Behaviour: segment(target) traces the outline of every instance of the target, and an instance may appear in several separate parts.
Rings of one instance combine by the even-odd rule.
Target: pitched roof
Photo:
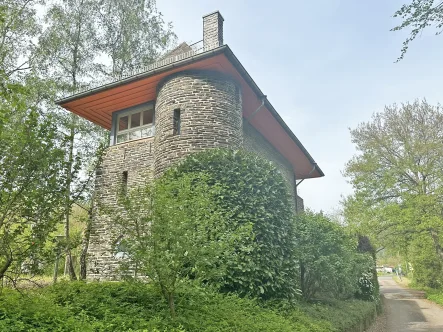
[[[183,43],[165,58],[149,67],[144,71],[114,82],[59,100],[57,103],[66,109],[108,129],[111,128],[113,112],[124,109],[156,99],[156,86],[165,77],[173,73],[185,70],[194,69],[216,70],[231,76],[241,84],[243,96],[243,117],[249,121],[293,166],[297,179],[311,178],[324,176],[323,172],[308,152],[280,116],[227,45],[208,50],[186,51],[189,46]],[[263,107],[257,111],[263,103]]]

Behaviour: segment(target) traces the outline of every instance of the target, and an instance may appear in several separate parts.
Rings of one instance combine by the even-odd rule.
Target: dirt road
[[[379,317],[376,323],[368,332],[393,332],[418,331],[443,332],[443,308],[425,299],[423,292],[402,288],[390,277],[380,277],[379,280],[381,288],[381,292],[385,298],[384,302],[385,306],[385,313]]]

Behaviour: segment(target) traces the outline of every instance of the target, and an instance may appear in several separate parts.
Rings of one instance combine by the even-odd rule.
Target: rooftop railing
[[[78,89],[74,92],[68,92],[63,95],[63,98],[74,96],[97,88],[102,87],[113,84],[120,81],[136,76],[148,73],[148,72],[167,66],[171,64],[194,56],[219,47],[221,44],[217,43],[206,45],[203,44],[203,40],[202,40],[188,46],[192,49],[191,50],[178,54],[168,56],[150,64],[145,66],[141,66],[137,68],[123,73],[122,75],[105,78]]]

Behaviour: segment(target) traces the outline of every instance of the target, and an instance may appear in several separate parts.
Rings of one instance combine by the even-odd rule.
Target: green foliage
[[[237,241],[250,238],[252,224],[246,223],[233,232],[228,226],[225,216],[221,214],[214,203],[221,190],[220,186],[207,186],[207,176],[200,174],[189,174],[172,181],[167,178],[158,180],[155,184],[133,189],[130,193],[121,195],[118,209],[110,209],[117,241],[127,257],[121,260],[122,271],[126,276],[131,270],[136,269],[136,274],[149,277],[150,281],[159,286],[170,306],[172,315],[175,316],[174,295],[177,287],[188,277],[202,281],[221,279],[226,273],[226,266],[224,262],[232,260]]]
[[[236,255],[226,262],[228,268],[221,288],[225,291],[234,291],[243,295],[247,294],[264,298],[279,297],[290,297],[295,295],[295,276],[293,254],[293,227],[292,223],[293,215],[291,200],[284,178],[272,163],[263,159],[256,155],[240,150],[214,149],[190,155],[175,168],[169,170],[164,176],[173,180],[178,179],[190,173],[207,173],[206,183],[211,187],[219,188],[215,196],[215,201],[221,212],[229,219],[232,229],[253,223],[254,242],[250,238],[246,238],[235,247]]]
[[[232,295],[225,295],[191,285],[182,288],[177,294],[178,310],[178,318],[172,320],[160,293],[153,285],[138,283],[89,283],[72,282],[63,283],[41,290],[27,292],[24,296],[12,291],[4,291],[0,296],[0,330],[16,332],[41,331],[63,331],[106,332],[111,331],[188,332],[232,332],[269,331],[324,332],[339,331],[358,325],[372,315],[374,307],[373,303],[358,301],[341,302],[335,301],[328,304],[302,305],[281,302],[274,303],[265,308],[257,301]]]
[[[45,23],[33,53],[31,62],[36,73],[53,83],[55,87],[51,99],[76,92],[80,89],[84,89],[111,76],[121,75],[123,71],[131,70],[138,65],[145,65],[161,55],[173,39],[172,27],[164,22],[161,15],[156,10],[154,1],[127,0],[123,1],[111,0],[57,0],[48,2],[43,8]],[[107,135],[102,128],[78,116],[55,107],[53,104],[46,110],[56,116],[61,139],[67,141],[65,170],[67,178],[65,189],[66,198],[64,219],[65,229],[65,252],[70,279],[77,279],[71,253],[78,249],[78,243],[70,233],[71,222],[70,214],[74,205],[81,205],[91,213],[92,188],[95,174],[94,169],[102,155],[104,142],[108,142]],[[86,252],[88,245],[91,223],[89,218],[86,222],[80,257],[81,269],[80,278],[86,278]]]
[[[398,31],[404,29],[410,29],[410,35],[403,44],[400,56],[397,61],[403,59],[405,54],[407,51],[410,43],[426,28],[432,26],[437,30],[436,35],[441,34],[443,26],[443,4],[434,0],[412,0],[411,4],[404,4],[400,9],[395,12],[394,17],[399,17],[403,20],[401,24],[393,28],[391,31]]]
[[[309,317],[319,321],[320,320],[326,321],[330,323],[332,327],[331,331],[351,331],[360,329],[361,327],[368,328],[376,316],[376,303],[367,301],[353,300],[342,301],[336,300],[329,300],[323,304],[303,305],[301,306],[301,310]]]
[[[0,76],[4,76],[9,79],[13,77],[17,78],[21,77],[20,72],[29,69],[29,57],[32,52],[32,39],[40,33],[40,27],[37,21],[35,8],[36,0],[0,0]]]
[[[380,308],[379,285],[377,272],[375,267],[376,257],[376,251],[373,246],[368,236],[359,235],[358,238],[357,252],[368,255],[373,259],[367,271],[363,270],[361,275],[358,281],[358,290],[356,294],[356,298],[366,300],[376,301],[379,310]],[[365,256],[359,256],[365,259]]]
[[[350,131],[358,152],[347,164],[345,172],[354,188],[355,194],[344,201],[346,219],[352,229],[358,233],[367,234],[378,245],[394,252],[401,252],[408,261],[413,260],[418,267],[414,277],[424,280],[429,278],[420,273],[429,274],[428,268],[420,268],[420,259],[428,260],[429,257],[438,258],[440,263],[432,267],[435,273],[441,271],[440,265],[443,260],[443,219],[441,215],[443,196],[443,111],[440,105],[432,106],[424,100],[406,104],[387,106],[385,111],[374,115],[372,121],[360,124],[358,128]],[[434,248],[427,247],[427,255],[421,255],[411,247],[418,237]],[[424,263],[430,268],[429,262]]]
[[[60,218],[60,209],[63,198],[63,193],[59,186],[65,182],[62,172],[64,165],[63,152],[56,139],[56,127],[51,118],[42,118],[36,109],[28,106],[27,89],[17,84],[7,84],[4,90],[0,90],[0,280],[8,270],[7,278],[12,278],[11,272],[16,276],[20,274],[22,265],[26,260],[30,269],[38,268],[38,256],[41,251],[48,236]]]
[[[165,24],[161,13],[158,13],[154,1],[134,0],[106,0],[101,2],[99,9],[99,22],[100,28],[99,44],[102,51],[110,57],[112,64],[109,68],[105,68],[106,74],[115,77],[120,76],[142,66],[145,66],[160,58],[162,53],[175,43],[175,35],[172,31],[171,23]]]
[[[436,303],[442,306],[443,306],[443,289],[438,289],[440,290],[429,290],[425,293],[427,293],[427,299]]]
[[[327,217],[320,213],[307,212],[296,216],[295,225],[295,257],[299,266],[299,282],[304,298],[309,300],[321,294],[331,295],[335,298],[350,298],[356,293],[362,297],[369,295],[376,296],[372,282],[372,270],[374,263],[371,255],[357,253],[355,241],[346,234],[343,227],[333,222]]]
[[[68,308],[56,306],[50,298],[38,295],[32,296],[24,296],[16,291],[4,290],[0,296],[0,330],[5,331],[17,332],[34,331],[92,331],[90,324],[84,316],[75,316],[71,314]]]
[[[413,268],[413,282],[418,285],[437,289],[443,287],[443,263],[435,252],[432,241],[427,236],[421,236],[411,242],[409,249],[410,262]]]

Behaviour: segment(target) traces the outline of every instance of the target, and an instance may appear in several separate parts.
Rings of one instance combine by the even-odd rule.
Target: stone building
[[[106,204],[115,204],[118,190],[122,184],[129,187],[144,183],[158,176],[169,166],[188,154],[206,149],[223,147],[240,148],[256,152],[274,163],[282,173],[294,198],[294,206],[297,211],[303,210],[303,201],[297,194],[297,185],[305,179],[319,177],[324,175],[307,151],[285,123],[233,53],[223,40],[223,18],[219,11],[203,16],[203,41],[190,45],[183,43],[159,61],[107,84],[70,96],[59,101],[59,105],[109,130],[111,139],[97,173],[95,188],[97,201]],[[109,228],[105,216],[95,215],[91,232],[88,268],[88,278],[93,279],[111,279],[118,259],[112,252]]]

